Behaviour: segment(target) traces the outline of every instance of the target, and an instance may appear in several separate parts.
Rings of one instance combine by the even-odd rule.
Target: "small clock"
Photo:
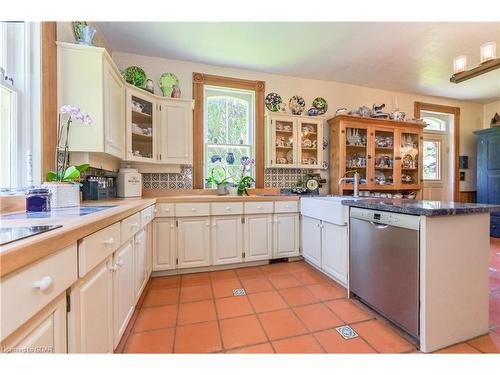
[[[317,179],[313,177],[309,177],[306,181],[305,184],[308,192],[311,193],[318,193],[319,187],[319,183]]]

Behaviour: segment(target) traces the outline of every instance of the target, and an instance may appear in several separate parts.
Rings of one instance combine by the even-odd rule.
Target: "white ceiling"
[[[500,23],[448,23],[444,22],[398,23],[391,22],[369,23],[342,22],[312,23],[275,22],[271,23],[237,23],[219,22],[201,23],[185,22],[98,22],[97,26],[112,50],[116,51],[260,71],[270,73],[341,82],[382,89],[476,101],[485,103],[500,99],[500,69],[458,84],[448,82],[452,72],[453,57],[467,54],[469,68],[479,64],[479,48],[484,42],[495,41],[500,55]]]

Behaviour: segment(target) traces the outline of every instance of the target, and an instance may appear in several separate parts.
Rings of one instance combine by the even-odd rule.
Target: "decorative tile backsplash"
[[[178,190],[187,189],[192,189],[193,185],[192,180],[193,180],[191,167],[183,167],[181,173],[142,173],[143,181],[143,189],[174,189]]]
[[[184,189],[193,189],[192,174],[192,167],[183,167],[182,173],[143,173],[143,189],[175,189],[179,190]],[[298,169],[266,168],[264,172],[264,188],[292,188],[299,180],[304,178],[313,171],[306,169]]]
[[[304,178],[313,171],[306,169],[297,169],[291,168],[287,169],[281,168],[266,168],[264,171],[264,188],[290,188],[296,185],[298,181]]]

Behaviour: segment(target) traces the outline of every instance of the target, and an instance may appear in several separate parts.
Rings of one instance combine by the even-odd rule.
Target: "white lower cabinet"
[[[159,271],[175,269],[176,268],[177,248],[176,225],[176,220],[173,218],[156,218],[153,224],[153,271]]]
[[[153,225],[151,221],[146,227],[146,261],[145,267],[146,269],[146,279],[148,280],[152,272],[153,264]]]
[[[178,226],[177,229],[177,246],[178,268],[185,268],[205,266],[210,265],[210,217],[184,217],[177,219]]]
[[[306,216],[302,216],[302,254],[304,258],[310,262],[318,267],[321,267],[321,221],[317,219],[314,219]]]
[[[211,245],[213,256],[213,260],[212,264],[217,265],[237,263],[241,263],[243,260],[243,243],[242,234],[243,228],[241,216],[215,216],[211,218]]]
[[[83,278],[79,279],[77,283],[71,288],[71,308],[68,315],[69,337],[69,353],[109,353],[113,351],[113,309],[112,304],[113,300],[112,291],[112,269],[111,258],[109,257],[93,269]]]
[[[347,248],[348,250],[347,226],[341,226],[322,221],[322,232],[321,236],[322,250],[321,255],[322,259],[321,266],[324,271],[345,285],[347,285],[348,254]]]
[[[273,237],[272,228],[273,214],[264,214],[262,215],[247,215],[244,219],[244,243],[245,261],[254,261],[270,259],[273,251]]]
[[[66,293],[63,293],[41,311],[28,323],[1,343],[1,353],[67,353],[66,308]]]
[[[348,229],[346,225],[341,226],[305,216],[302,216],[302,245],[303,257],[308,261],[344,285],[347,285],[348,277]]]
[[[299,214],[295,213],[288,214],[274,214],[274,233],[273,237],[274,241],[273,252],[273,258],[282,258],[294,256],[299,256]]]
[[[147,243],[146,230],[142,228],[135,236],[134,247],[134,266],[135,270],[133,280],[134,278],[134,290],[135,292],[134,297],[134,302],[138,300],[142,292],[147,281],[146,274],[146,249]]]
[[[113,317],[114,323],[113,348],[116,348],[134,310],[135,301],[134,286],[134,252],[133,239],[131,239],[115,252],[112,270],[113,276]]]

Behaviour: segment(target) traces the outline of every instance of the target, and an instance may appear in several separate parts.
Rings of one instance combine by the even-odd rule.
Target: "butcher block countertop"
[[[201,195],[187,195],[178,195],[120,199],[101,201],[85,202],[81,206],[115,206],[83,216],[72,215],[68,216],[56,214],[46,218],[39,218],[30,216],[28,220],[23,213],[11,213],[0,215],[0,227],[5,227],[43,225],[62,225],[62,227],[40,234],[0,246],[0,279],[5,276],[60,250],[95,232],[124,219],[133,214],[156,203],[214,202],[278,201],[289,200],[299,200],[299,196],[267,195],[233,196]]]

